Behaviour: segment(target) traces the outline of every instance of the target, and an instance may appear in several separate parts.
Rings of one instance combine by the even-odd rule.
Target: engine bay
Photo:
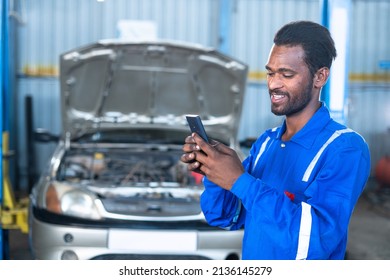
[[[95,185],[101,185],[114,187],[125,186],[178,187],[186,187],[190,185],[200,185],[202,176],[196,173],[188,171],[186,165],[180,161],[181,150],[132,149],[126,148],[94,149],[84,149],[79,148],[67,151],[64,156],[57,174],[57,180],[79,183],[91,182]]]

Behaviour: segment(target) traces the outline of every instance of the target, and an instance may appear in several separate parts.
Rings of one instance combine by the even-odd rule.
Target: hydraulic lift
[[[24,233],[28,234],[28,204],[29,202],[28,197],[17,200],[15,197],[14,191],[9,176],[9,158],[13,156],[13,153],[9,151],[9,137],[8,132],[3,132],[2,135],[2,183],[2,194],[0,202],[0,230],[1,236],[0,240],[1,246],[1,252],[0,259],[5,259],[8,255],[8,230],[17,229]]]
[[[9,142],[10,138],[9,133],[10,119],[9,121],[11,103],[10,98],[11,94],[10,71],[9,33],[8,10],[9,0],[0,0],[0,61],[0,129],[1,133],[0,142],[0,155],[1,159],[0,164],[0,260],[7,257],[9,248],[8,239],[9,230],[14,229],[20,230],[24,233],[28,233],[27,209],[28,211],[28,198],[20,199],[18,202],[15,197],[9,174],[9,161],[13,154],[9,149]]]

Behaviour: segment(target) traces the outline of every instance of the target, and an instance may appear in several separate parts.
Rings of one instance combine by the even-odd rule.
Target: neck
[[[282,136],[282,140],[285,141],[289,141],[298,131],[302,129],[315,113],[320,107],[322,103],[318,102],[315,106],[309,106],[307,107],[303,110],[292,115],[288,116],[286,116],[286,129]]]

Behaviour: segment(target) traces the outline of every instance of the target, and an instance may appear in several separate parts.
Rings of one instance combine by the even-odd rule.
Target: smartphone
[[[196,132],[202,139],[208,143],[209,143],[209,140],[207,135],[200,117],[198,116],[200,115],[186,115],[186,118],[189,125],[190,129],[192,132]]]

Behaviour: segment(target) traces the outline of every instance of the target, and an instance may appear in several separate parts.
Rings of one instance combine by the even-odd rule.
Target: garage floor
[[[355,260],[390,260],[390,189],[382,188],[376,186],[375,182],[370,182],[359,201],[351,220],[348,247],[346,259]],[[10,245],[9,258],[13,260],[32,260],[33,258],[29,249],[28,240],[28,235],[22,233],[18,230],[10,230],[9,235]]]

